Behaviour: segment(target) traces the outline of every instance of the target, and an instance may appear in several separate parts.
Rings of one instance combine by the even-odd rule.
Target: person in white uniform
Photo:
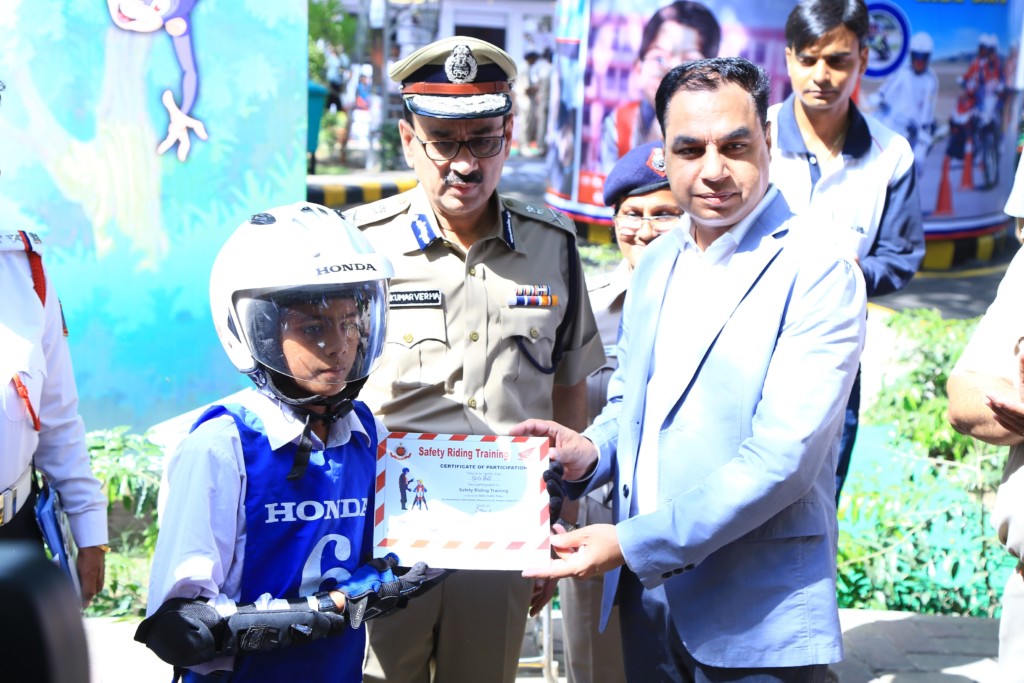
[[[938,78],[930,64],[935,45],[931,36],[925,32],[916,32],[910,40],[910,62],[891,76],[869,100],[872,105],[876,107],[875,116],[883,123],[906,138],[912,147],[919,179],[923,170],[936,127],[934,113],[938,90]]]
[[[27,540],[37,544],[42,554],[42,538],[34,510],[37,496],[32,467],[41,472],[59,495],[69,519],[71,534],[78,547],[77,566],[84,607],[103,588],[107,534],[107,502],[100,483],[92,473],[85,438],[84,424],[78,412],[78,396],[60,303],[53,285],[42,268],[42,240],[35,234],[21,231],[0,231],[0,289],[6,298],[0,313],[0,375],[5,383],[0,394],[6,419],[0,421],[0,541]]]
[[[1014,218],[1015,235],[1018,241],[1022,241],[1022,231],[1024,231],[1024,156],[1022,156],[1018,163],[1014,181],[1010,194],[1004,207],[1004,212],[1008,215]]]

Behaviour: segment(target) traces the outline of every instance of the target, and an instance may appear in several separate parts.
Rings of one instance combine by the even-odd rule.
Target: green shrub
[[[972,437],[961,435],[950,426],[947,416],[948,402],[945,389],[948,376],[980,318],[944,320],[936,309],[912,309],[889,316],[885,324],[897,334],[900,364],[909,370],[885,387],[876,404],[867,411],[866,421],[878,424],[892,423],[898,438],[908,442],[927,446],[928,455],[932,457],[960,461],[979,444]]]
[[[890,315],[885,324],[897,334],[896,348],[899,365],[906,373],[886,382],[876,403],[865,411],[865,425],[875,424],[886,434],[877,448],[864,448],[864,439],[870,439],[871,427],[863,427],[858,439],[862,447],[852,465],[856,474],[847,480],[840,506],[838,589],[840,606],[993,617],[999,614],[999,595],[1015,562],[996,540],[988,508],[1000,479],[1005,450],[956,433],[948,424],[945,386],[948,376],[978,320],[943,320],[935,310],[916,309]]]
[[[157,538],[158,524],[156,512],[163,465],[163,451],[143,435],[128,433],[128,427],[118,427],[113,429],[90,432],[85,439],[90,453],[93,473],[103,484],[108,500],[112,552],[107,557],[105,587],[86,611],[89,616],[123,616],[144,614],[150,562]]]
[[[981,467],[931,458],[904,444],[860,464],[860,476],[849,478],[841,500],[838,575],[838,591],[840,607],[904,610],[922,613],[998,616],[998,599],[1008,573],[1016,564],[995,538],[983,496],[995,486],[990,474],[996,467],[993,461]],[[1002,455],[986,457],[1001,462]]]
[[[585,272],[589,275],[610,271],[614,269],[622,258],[622,255],[616,244],[582,244],[578,247]]]
[[[341,111],[337,111],[325,110],[322,114],[320,124],[320,128],[318,134],[318,146],[325,147],[333,153],[333,151],[338,142],[337,133],[337,128],[346,128],[348,125],[348,113]]]
[[[317,45],[312,36],[308,37],[308,53],[307,74],[308,80],[315,82],[326,87],[326,57],[324,51]]]
[[[145,615],[149,572],[152,555],[132,555],[114,551],[107,557],[104,589],[96,596],[86,611],[86,616],[121,617],[141,617]]]
[[[379,135],[381,148],[381,157],[384,170],[399,170],[407,168],[397,121],[388,121],[381,126]]]

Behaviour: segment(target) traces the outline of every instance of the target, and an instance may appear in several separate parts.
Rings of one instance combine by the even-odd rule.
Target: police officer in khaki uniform
[[[387,349],[360,395],[391,431],[501,435],[523,418],[549,416],[584,425],[586,377],[605,360],[586,292],[571,219],[550,209],[500,197],[496,191],[512,138],[511,89],[517,70],[509,55],[491,44],[463,36],[434,42],[393,65],[388,75],[401,85],[407,111],[398,125],[405,155],[421,184],[411,191],[355,209],[348,215],[396,267],[391,286]],[[370,624],[365,681],[426,683],[432,679],[444,683],[513,682],[529,607],[540,608],[554,586],[536,587],[512,571],[459,571],[397,615]]]

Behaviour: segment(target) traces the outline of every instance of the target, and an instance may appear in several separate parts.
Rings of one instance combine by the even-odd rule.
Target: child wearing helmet
[[[390,262],[371,248],[355,227],[325,207],[302,203],[257,214],[235,231],[219,252],[211,273],[211,306],[218,335],[233,365],[251,378],[256,386],[204,411],[167,468],[169,489],[151,573],[148,616],[135,634],[188,681],[360,680],[365,637],[361,622],[392,610],[429,587],[441,575],[420,563],[406,571],[397,568],[397,556],[371,560],[377,446],[385,428],[355,396],[380,357],[384,344]]]

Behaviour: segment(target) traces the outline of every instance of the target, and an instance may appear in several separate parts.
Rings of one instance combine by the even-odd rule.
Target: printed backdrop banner
[[[869,66],[857,95],[858,105],[907,137],[914,146],[925,229],[930,239],[959,237],[993,231],[1006,226],[1002,208],[1013,180],[1020,100],[1015,79],[1022,2],[955,2],[870,0]],[[603,205],[603,180],[617,158],[632,146],[661,136],[653,112],[653,95],[664,71],[683,60],[711,56],[743,56],[765,68],[772,80],[772,104],[791,93],[785,59],[784,24],[794,0],[707,0],[703,3],[642,0],[627,5],[613,0],[559,0],[556,15],[556,48],[549,133],[547,202],[582,221],[608,225],[612,211]],[[928,60],[912,60],[912,47],[927,51]]]
[[[0,15],[0,80],[7,84],[0,105],[0,211],[6,228],[33,231],[43,237],[46,268],[61,297],[87,429],[127,425],[139,430],[240,388],[246,381],[228,361],[213,331],[208,298],[209,273],[215,254],[229,233],[253,213],[304,198],[307,106],[307,28],[305,0],[180,1],[167,3],[67,2],[61,0],[5,0]]]
[[[918,184],[927,235],[930,239],[949,239],[1003,230],[1007,219],[1002,211],[1014,179],[1021,100],[1015,81],[1020,26],[1019,9],[1008,4],[975,2],[947,3],[877,0],[868,3],[871,19],[869,67],[861,84],[860,101],[865,109],[908,139],[914,149]],[[918,57],[930,49],[932,54],[926,63]]]

